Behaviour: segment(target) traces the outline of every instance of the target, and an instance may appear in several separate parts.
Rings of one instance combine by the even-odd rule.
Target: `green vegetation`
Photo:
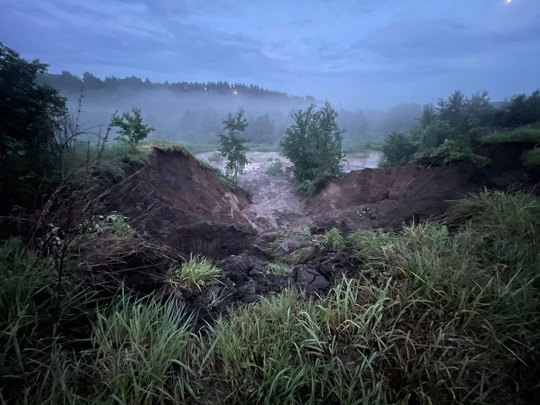
[[[309,228],[295,229],[297,228],[283,228],[271,233],[267,234],[265,238],[265,243],[257,246],[274,264],[295,265],[307,260],[315,255],[320,249],[323,240],[318,235],[312,235]],[[292,242],[288,247],[284,248],[283,244],[286,242]]]
[[[228,131],[227,135],[219,134],[220,144],[219,151],[223,157],[227,159],[227,163],[225,167],[226,172],[226,176],[230,178],[236,185],[238,181],[238,175],[243,173],[245,166],[249,163],[246,156],[248,149],[246,146],[248,139],[239,135],[248,127],[248,121],[244,118],[245,112],[241,107],[235,115],[229,114],[227,118],[223,122],[224,126],[224,130]]]
[[[540,129],[527,127],[523,127],[510,131],[501,131],[495,132],[484,137],[480,140],[484,143],[496,143],[519,142],[540,142]]]
[[[293,173],[296,179],[300,183],[307,180],[315,181],[329,175],[338,175],[342,172],[340,164],[344,156],[342,149],[342,135],[344,131],[338,128],[336,121],[338,114],[327,101],[323,107],[318,110],[313,104],[305,110],[299,110],[293,116],[295,123],[287,129],[285,135],[280,142],[284,154],[293,164]]]
[[[540,130],[533,125],[540,121],[540,91],[533,92],[530,96],[522,95],[516,96],[498,109],[493,107],[486,92],[473,94],[470,98],[457,90],[446,100],[441,98],[435,106],[426,104],[421,118],[416,126],[405,133],[391,133],[385,137],[382,148],[383,155],[379,166],[384,167],[401,165],[421,157],[442,156],[446,163],[467,159],[482,167],[490,162],[485,158],[474,153],[475,146],[481,143],[514,142],[538,142],[540,138]]]
[[[200,290],[206,286],[214,283],[219,280],[220,269],[213,265],[209,259],[203,257],[191,255],[189,259],[180,267],[176,266],[171,266],[167,273],[169,283],[176,286],[191,287],[195,287]]]
[[[115,139],[120,141],[129,143],[132,146],[134,146],[147,138],[149,134],[155,130],[153,127],[143,124],[143,121],[140,108],[134,107],[132,109],[132,114],[125,112],[120,116],[114,114],[111,121],[110,126],[119,128],[118,135]]]
[[[187,308],[173,298],[165,300],[152,296],[136,299],[121,289],[113,301],[97,301],[97,297],[70,287],[67,278],[59,291],[54,262],[26,250],[19,240],[11,240],[0,247],[0,303],[2,307],[0,368],[2,372],[0,390],[3,401],[25,403],[147,403],[151,402],[230,403],[398,403],[491,403],[506,390],[506,375],[513,375],[535,356],[540,345],[539,302],[538,298],[540,258],[540,201],[535,196],[485,191],[456,202],[445,223],[413,224],[397,234],[357,232],[344,239],[335,228],[319,239],[306,231],[276,235],[275,246],[289,236],[311,250],[321,242],[335,249],[345,245],[360,262],[355,278],[344,278],[326,295],[312,301],[293,288],[253,305],[237,307],[213,322],[196,329],[196,312],[188,315]],[[214,281],[217,273],[207,260],[192,257],[181,269],[175,267],[169,274],[170,280],[199,289]],[[281,259],[268,269],[275,274],[287,274],[293,262],[271,248]]]
[[[338,228],[333,228],[325,233],[324,238],[324,243],[327,248],[334,250],[342,250],[345,246],[345,242],[343,237],[340,232]]]
[[[538,147],[537,147],[527,152],[524,157],[525,164],[531,166],[540,166],[540,148]]]
[[[21,58],[20,54],[0,43],[0,109],[2,113],[0,117],[0,192],[2,199],[0,211],[13,204],[23,205],[29,202],[42,178],[50,174],[57,168],[59,155],[65,146],[59,129],[67,113],[65,101],[54,88],[37,84],[37,75],[46,71],[48,65],[35,61],[29,62]]]
[[[277,159],[267,168],[266,173],[272,176],[281,177],[287,176],[288,174],[284,169],[283,162],[282,164],[281,160]]]

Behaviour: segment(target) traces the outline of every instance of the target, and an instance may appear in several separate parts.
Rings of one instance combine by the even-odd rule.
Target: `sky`
[[[184,0],[0,0],[0,42],[20,53],[22,57],[47,63],[52,74],[67,71],[79,75],[87,71],[101,78],[135,76],[154,81],[223,81],[253,84],[294,95],[311,96],[345,108],[388,108],[399,103],[416,102],[423,104],[445,97],[459,89],[468,94],[488,89],[493,100],[500,100],[518,93],[529,93],[540,87],[540,0]]]

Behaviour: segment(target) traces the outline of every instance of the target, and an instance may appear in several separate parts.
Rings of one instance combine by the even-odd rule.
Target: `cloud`
[[[356,50],[367,50],[389,58],[399,57],[414,58],[451,58],[489,52],[494,52],[509,46],[537,41],[540,36],[540,28],[536,25],[509,31],[484,29],[480,27],[467,25],[459,21],[447,19],[437,20],[416,20],[400,21],[374,31],[357,42],[351,49]]]

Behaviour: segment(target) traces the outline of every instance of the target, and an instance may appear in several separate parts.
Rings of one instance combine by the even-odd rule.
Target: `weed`
[[[170,267],[167,273],[169,282],[174,285],[178,285],[186,287],[195,287],[200,290],[204,287],[218,281],[220,273],[220,269],[213,265],[209,259],[199,256],[194,256],[191,254],[189,259],[183,263],[181,267],[175,266]]]
[[[326,232],[324,236],[324,243],[327,248],[334,250],[340,250],[344,248],[345,246],[345,241],[338,228],[332,228],[332,229]]]
[[[291,273],[292,269],[289,265],[282,263],[271,263],[268,265],[268,269],[273,275],[283,276],[287,275]]]

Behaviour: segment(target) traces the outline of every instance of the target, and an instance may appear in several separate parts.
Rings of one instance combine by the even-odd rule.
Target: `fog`
[[[276,145],[285,132],[286,128],[295,122],[292,117],[295,111],[306,108],[311,104],[321,105],[325,102],[311,97],[294,96],[263,89],[253,85],[218,83],[206,84],[192,83],[163,83],[148,83],[136,78],[117,79],[109,77],[103,81],[88,74],[82,79],[65,72],[61,75],[46,74],[42,81],[56,87],[67,100],[68,107],[71,113],[78,116],[81,128],[91,128],[94,132],[105,129],[115,113],[129,112],[134,106],[140,108],[146,124],[152,125],[156,130],[151,134],[151,138],[190,144],[214,144],[223,127],[223,121],[229,113],[235,113],[240,107],[245,110],[249,125],[244,135],[256,144]],[[338,125],[345,130],[344,139],[345,143],[358,143],[379,139],[392,131],[405,131],[412,127],[421,114],[422,106],[418,104],[401,104],[387,111],[371,109],[359,110],[338,109]],[[113,80],[120,85],[111,86]],[[84,86],[82,82],[88,82],[90,86]],[[95,81],[93,85],[89,78]]]

